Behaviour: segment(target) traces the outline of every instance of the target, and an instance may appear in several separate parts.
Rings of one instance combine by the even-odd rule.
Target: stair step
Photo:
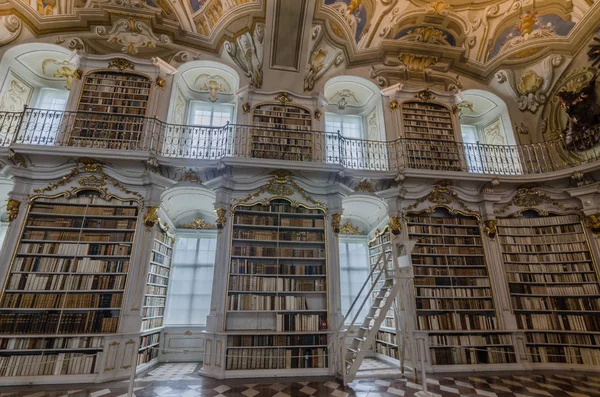
[[[363,342],[367,339],[363,337],[362,338],[356,337],[355,338],[354,336],[354,340],[358,340],[358,341]]]
[[[347,349],[353,353],[357,353],[360,351],[358,350],[350,347]]]

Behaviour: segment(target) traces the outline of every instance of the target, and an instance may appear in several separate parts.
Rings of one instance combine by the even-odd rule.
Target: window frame
[[[228,124],[232,124],[234,122],[235,108],[235,104],[225,103],[217,103],[209,102],[198,100],[189,100],[188,102],[186,120],[188,125],[192,126],[201,127],[209,127],[218,128],[223,127]],[[220,108],[222,109],[229,108],[230,112],[230,121],[222,125],[213,125],[214,117],[215,110]],[[195,115],[195,110],[205,110],[210,109],[210,124],[197,124],[193,122]]]
[[[360,278],[360,284],[361,286],[368,277],[370,272],[369,257],[368,236],[339,235],[338,244],[340,280],[340,309],[343,315],[345,316],[350,306],[356,297],[356,293],[360,292],[360,286],[357,291],[352,291],[352,283],[350,282],[346,283],[341,281],[345,276],[348,281],[352,280],[352,275],[364,270],[364,278]],[[351,266],[348,260],[345,265],[342,261],[343,254],[342,251],[342,246],[346,246],[346,257],[350,258],[351,256],[348,250],[348,244],[361,244],[364,248],[365,269]],[[370,305],[365,305],[359,315],[364,317],[369,309]],[[344,294],[343,287],[346,284],[350,289],[349,294]],[[366,297],[370,287],[370,282],[364,291],[362,296]],[[354,316],[349,316],[346,321],[351,321]],[[349,296],[349,302],[345,302],[345,296]]]
[[[355,139],[364,140],[365,138],[364,117],[360,115],[351,115],[341,114],[330,112],[325,112],[325,129],[326,133],[338,133],[343,137],[347,139]],[[344,120],[351,120],[353,119],[357,120],[356,124],[358,127],[358,137],[352,136],[346,136],[344,133]],[[330,120],[332,118],[338,119],[340,121],[330,121],[332,122],[338,122],[341,129],[333,131],[327,129],[328,118]]]

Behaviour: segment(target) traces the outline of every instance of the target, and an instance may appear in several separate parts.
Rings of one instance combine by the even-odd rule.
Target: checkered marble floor
[[[421,390],[421,386],[401,377],[358,379],[346,386],[335,378],[314,378],[219,380],[201,377],[197,374],[200,364],[162,364],[137,378],[134,390],[135,397],[352,397],[395,397],[402,396],[411,397]],[[428,389],[439,397],[600,397],[600,375],[588,375],[580,373],[554,373],[550,374],[525,372],[484,376],[453,376],[433,375],[428,378]],[[122,381],[98,385],[56,386],[12,387],[0,387],[0,397],[126,397],[127,381]]]

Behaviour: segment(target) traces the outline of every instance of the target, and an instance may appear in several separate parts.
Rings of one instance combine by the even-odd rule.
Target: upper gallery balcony
[[[568,155],[561,140],[523,145],[497,145],[405,138],[386,142],[345,138],[338,133],[270,128],[259,126],[230,124],[220,127],[169,124],[154,118],[87,112],[68,112],[27,108],[21,112],[0,112],[0,146],[35,145],[39,148],[58,147],[79,149],[82,154],[88,149],[118,153],[124,157],[133,152],[151,153],[158,158],[205,160],[236,159],[258,159],[257,164],[264,164],[266,160],[299,164],[336,165],[349,169],[372,171],[398,171],[403,169],[447,171],[494,175],[533,175],[553,172],[596,161],[600,158],[594,149],[579,153],[577,157]]]

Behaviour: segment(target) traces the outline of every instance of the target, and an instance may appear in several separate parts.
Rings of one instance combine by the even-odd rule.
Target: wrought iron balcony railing
[[[566,151],[562,142],[558,140],[526,145],[493,145],[413,139],[401,139],[385,142],[344,138],[341,134],[316,131],[306,132],[287,129],[273,129],[256,126],[230,124],[222,127],[211,127],[169,124],[154,118],[86,112],[67,112],[27,108],[22,112],[0,112],[0,147],[18,144],[113,150],[128,152],[135,151],[150,152],[162,157],[192,159],[252,158],[340,165],[347,168],[380,171],[393,171],[401,169],[421,169],[503,175],[519,175],[540,174],[568,168],[581,164],[599,160],[598,153],[592,149],[575,156]]]

